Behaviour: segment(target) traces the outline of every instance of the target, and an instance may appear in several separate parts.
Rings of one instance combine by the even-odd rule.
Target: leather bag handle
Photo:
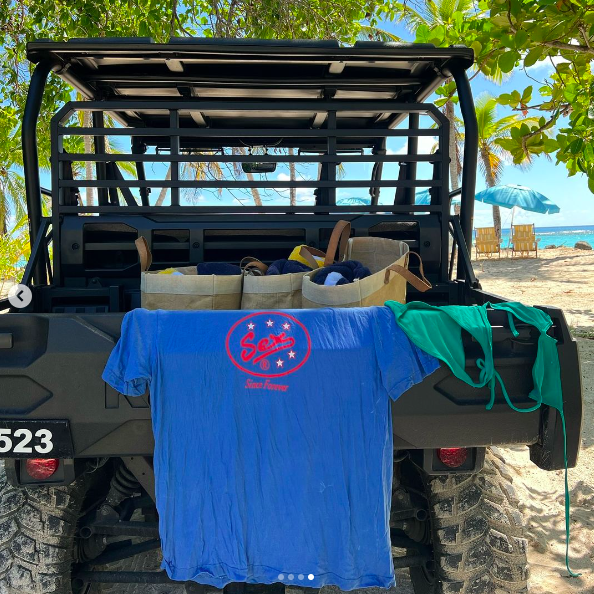
[[[349,221],[341,220],[336,223],[336,224],[332,232],[325,257],[324,266],[328,266],[336,261],[341,261],[343,260],[351,230],[351,225]]]
[[[421,292],[425,292],[433,287],[431,283],[425,278],[422,260],[419,254],[412,252],[408,252],[407,257],[407,264],[410,255],[416,256],[419,260],[419,264],[420,278],[414,274],[407,268],[397,264],[393,264],[387,267],[385,273],[384,284],[388,284],[390,277],[390,272],[395,272],[401,276],[414,287]]]
[[[303,245],[300,249],[299,253],[300,257],[304,259],[310,267],[315,270],[321,266],[314,256],[317,256],[325,259],[326,255],[323,251],[312,247]]]
[[[261,276],[265,275],[268,269],[268,266],[256,258],[247,256],[240,261],[240,267],[244,273],[251,274],[255,276]]]
[[[144,272],[148,270],[152,264],[152,255],[147,241],[145,237],[142,236],[135,240],[135,245],[137,249],[139,256],[141,271]]]

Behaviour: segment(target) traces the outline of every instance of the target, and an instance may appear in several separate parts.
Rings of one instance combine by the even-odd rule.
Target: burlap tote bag
[[[381,306],[388,300],[394,300],[402,303],[406,302],[406,286],[407,280],[420,291],[424,292],[432,287],[424,276],[422,262],[419,255],[409,251],[408,245],[404,242],[385,238],[367,237],[349,239],[346,251],[346,259],[359,261],[373,273],[365,278],[346,285],[330,286],[319,285],[312,281],[318,271],[308,272],[303,278],[302,297],[302,308],[340,307]],[[419,259],[421,279],[408,270],[408,262],[411,255]],[[332,254],[328,253],[326,257],[330,258]]]
[[[244,270],[244,279],[241,303],[241,309],[257,310],[298,309],[302,307],[302,283],[305,272],[266,276],[267,265],[253,258],[246,258],[241,262]],[[350,232],[350,224],[345,221],[339,221],[336,225],[330,238],[329,247],[333,254],[337,252],[341,258],[347,246],[347,242]],[[299,256],[301,261],[305,261],[312,269],[316,269],[320,266],[313,256],[326,259],[326,254],[319,250],[306,246],[300,246]]]
[[[185,310],[232,310],[240,308],[243,276],[239,275],[198,275],[196,266],[176,268],[183,275],[160,274],[156,271],[149,271],[152,261],[152,256],[145,238],[141,237],[135,241],[139,254],[141,267],[141,306],[146,309]]]

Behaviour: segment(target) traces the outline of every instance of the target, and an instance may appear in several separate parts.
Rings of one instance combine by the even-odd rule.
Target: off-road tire
[[[523,524],[511,478],[505,467],[505,463],[499,452],[487,450],[484,468],[476,474],[427,476],[424,481],[429,506],[434,557],[434,581],[430,584],[422,568],[411,568],[410,572],[415,594],[514,594],[527,592],[528,569],[526,556],[527,542],[523,534]]]
[[[85,475],[68,487],[35,487],[24,489],[12,487],[8,482],[3,461],[0,461],[0,594],[71,594],[71,567],[73,559],[73,545],[77,523],[87,486]]]

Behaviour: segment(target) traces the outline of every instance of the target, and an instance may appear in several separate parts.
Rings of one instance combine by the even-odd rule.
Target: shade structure
[[[431,198],[429,189],[425,189],[415,193],[415,205],[430,205],[431,201]],[[452,198],[452,203],[456,203],[460,202],[459,196]]]
[[[336,203],[338,205],[345,205],[349,206],[358,205],[371,205],[371,198],[365,197],[350,197],[348,198],[342,198],[337,200]]]
[[[475,199],[484,203],[511,209],[517,207],[527,211],[545,214],[554,214],[559,212],[560,208],[541,193],[524,186],[513,184],[495,186],[484,190],[475,195]]]

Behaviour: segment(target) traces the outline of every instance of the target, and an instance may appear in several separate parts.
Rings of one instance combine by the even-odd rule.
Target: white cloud
[[[544,59],[538,61],[534,64],[525,69],[532,72],[539,70],[544,70],[553,71],[555,66],[561,63],[566,63],[569,61],[564,58],[560,56],[556,56],[552,57],[548,57]]]
[[[434,150],[438,141],[438,137],[424,136],[420,136],[418,139],[418,154],[431,154]],[[404,155],[408,153],[408,146],[406,141],[398,150],[387,149],[387,155]]]
[[[286,173],[282,172],[277,175],[277,180],[282,181],[290,181],[290,175]]]

